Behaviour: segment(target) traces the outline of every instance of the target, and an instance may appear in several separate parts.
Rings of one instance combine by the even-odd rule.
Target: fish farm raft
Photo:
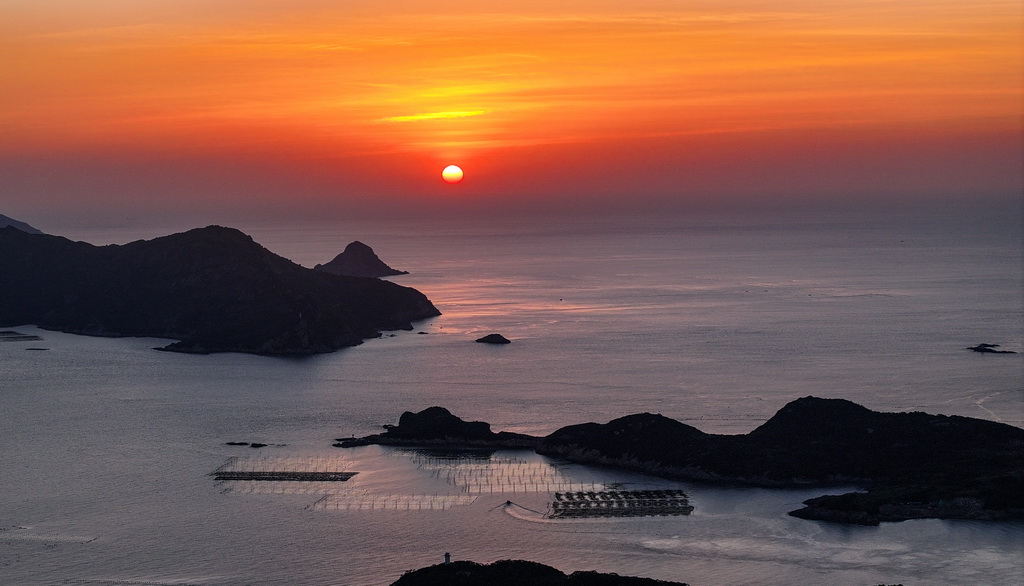
[[[353,477],[358,473],[343,470],[347,465],[344,461],[316,458],[260,458],[256,459],[231,457],[220,467],[210,474],[217,482],[238,481],[287,482],[345,482]]]
[[[686,495],[682,490],[639,490],[634,491],[566,492],[555,493],[555,501],[551,503],[548,517],[555,519],[609,517],[633,517],[648,516],[689,515],[695,508],[690,504]]]

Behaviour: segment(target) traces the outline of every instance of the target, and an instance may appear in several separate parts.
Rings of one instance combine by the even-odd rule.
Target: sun
[[[458,166],[454,165],[449,165],[442,170],[442,179],[446,182],[452,184],[460,182],[463,178],[464,174],[462,169]]]

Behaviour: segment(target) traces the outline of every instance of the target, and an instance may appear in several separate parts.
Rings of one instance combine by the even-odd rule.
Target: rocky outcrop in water
[[[567,575],[555,568],[535,562],[518,560],[501,560],[488,565],[467,561],[456,561],[445,564],[440,564],[407,572],[391,586],[609,586],[686,586],[685,583],[663,581],[647,578],[620,576],[616,574],[580,571]]]
[[[494,344],[499,345],[505,344],[509,344],[512,342],[500,334],[493,333],[474,340],[478,343]]]
[[[999,350],[1000,345],[998,344],[983,343],[972,347],[966,348],[975,352],[982,353],[1005,354],[1016,354],[1016,351],[1003,350]]]
[[[382,261],[374,252],[371,247],[358,241],[354,241],[347,245],[343,252],[327,263],[315,265],[314,270],[340,275],[360,277],[382,277],[408,274],[408,272],[394,269]]]
[[[180,340],[162,349],[191,353],[240,352],[268,355],[301,355],[330,352],[380,335],[381,330],[412,329],[411,322],[440,314],[421,292],[381,280],[339,276],[304,268],[263,248],[239,230],[213,226],[151,240],[99,247],[54,236],[29,234],[10,227],[0,230],[0,327],[33,323],[44,328],[86,335],[155,337]]]

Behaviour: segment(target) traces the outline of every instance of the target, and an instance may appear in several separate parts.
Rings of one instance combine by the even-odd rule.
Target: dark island
[[[343,252],[327,263],[314,265],[314,270],[340,275],[360,277],[371,277],[375,278],[408,274],[408,272],[394,269],[382,261],[374,252],[370,246],[358,241],[354,241],[347,245]]]
[[[491,432],[488,423],[463,421],[438,406],[417,414],[403,413],[400,423],[383,434],[336,444],[344,448],[371,443],[412,446],[435,445],[498,447],[533,447],[539,453],[575,462],[613,466],[667,478],[765,487],[864,486],[867,491],[818,497],[805,502],[806,507],[790,513],[800,518],[869,525],[918,518],[969,519],[1024,519],[1024,429],[974,418],[919,413],[878,413],[846,400],[806,397],[787,404],[768,421],[746,435],[710,435],[690,426],[660,415],[646,413],[621,417],[606,424],[588,423],[564,427],[543,438]]]
[[[42,328],[87,335],[156,337],[180,340],[162,349],[189,353],[240,352],[267,355],[303,355],[330,352],[380,335],[381,330],[412,329],[411,322],[440,314],[420,291],[376,279],[339,276],[304,268],[263,248],[244,233],[230,228],[211,226],[164,237],[121,245],[97,246],[56,236],[27,233],[9,226],[0,230],[0,326],[35,324]]]
[[[512,342],[500,334],[495,333],[491,333],[475,340],[475,342],[480,343],[500,345],[506,344],[510,344]]]
[[[965,348],[975,352],[982,353],[1005,354],[1016,354],[1016,351],[1004,350],[998,350],[1000,344],[982,343],[975,346]]]
[[[647,578],[629,577],[591,571],[578,571],[568,575],[552,567],[535,562],[516,560],[501,560],[487,565],[466,561],[457,561],[432,566],[408,572],[390,586],[608,586],[688,586],[684,583],[671,582]]]

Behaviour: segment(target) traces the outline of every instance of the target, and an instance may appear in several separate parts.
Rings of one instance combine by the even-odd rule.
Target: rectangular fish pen
[[[463,494],[452,495],[448,494],[422,495],[380,494],[361,493],[363,494],[333,494],[325,495],[309,507],[314,510],[341,510],[348,511],[352,510],[401,511],[423,511],[427,510],[440,511],[446,511],[455,506],[468,505],[474,503],[477,497]]]
[[[674,515],[689,515],[695,508],[690,504],[686,495],[682,490],[667,490],[561,492],[555,493],[555,499],[550,505],[547,517],[554,519],[616,517],[665,516]]]
[[[226,492],[259,493],[279,493],[312,494],[337,491],[337,483],[348,481],[358,473],[345,470],[349,462],[332,458],[306,457],[262,458],[241,458],[233,457],[210,474],[217,483],[222,485]]]

